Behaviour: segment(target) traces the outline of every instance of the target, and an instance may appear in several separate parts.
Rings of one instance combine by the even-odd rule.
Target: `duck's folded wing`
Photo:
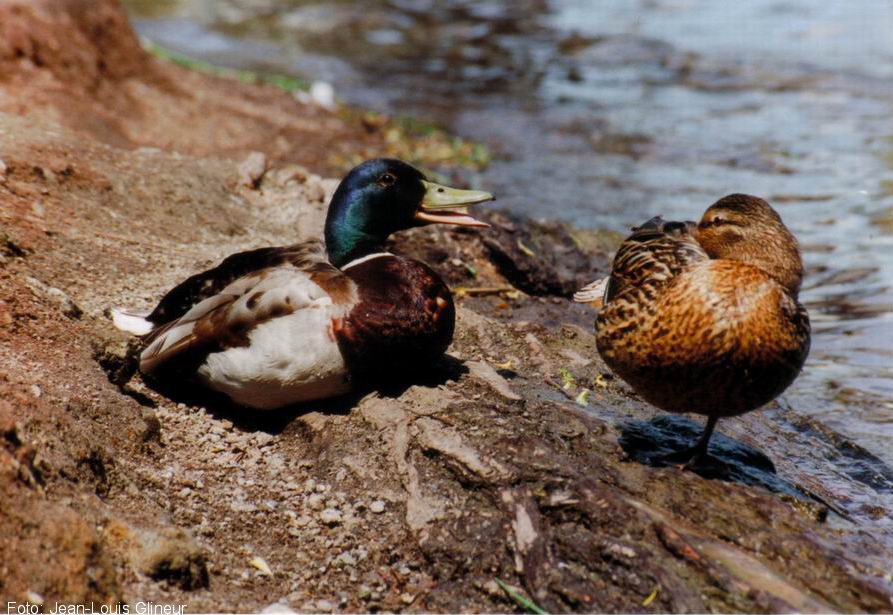
[[[222,261],[216,267],[189,277],[167,293],[145,319],[155,327],[159,327],[182,317],[201,302],[221,292],[228,286],[240,278],[270,268],[290,264],[300,269],[322,264],[327,265],[323,244],[318,240],[309,240],[294,245],[277,247],[267,247],[231,255]]]
[[[623,242],[614,258],[610,279],[604,299],[606,303],[629,287],[639,287],[645,284],[661,288],[687,266],[709,258],[694,236],[695,224],[690,222],[667,222],[656,216],[641,226],[634,229],[632,234]]]
[[[163,368],[175,367],[179,370],[195,369],[209,353],[249,344],[251,331],[262,323],[306,309],[328,309],[333,318],[346,314],[357,301],[356,287],[350,279],[333,266],[321,261],[314,261],[299,268],[290,263],[257,271],[239,278],[212,295],[192,306],[186,313],[153,331],[140,358],[140,369],[148,374]]]

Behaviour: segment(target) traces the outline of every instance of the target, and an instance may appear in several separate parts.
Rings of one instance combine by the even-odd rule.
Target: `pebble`
[[[40,606],[44,605],[44,598],[42,595],[28,589],[25,594],[26,601],[32,604]]]
[[[341,566],[352,566],[356,564],[356,559],[349,551],[345,551],[340,554],[333,560],[333,564]]]
[[[25,276],[25,282],[38,296],[54,303],[59,307],[63,314],[73,319],[80,318],[83,313],[82,309],[73,302],[70,297],[61,290],[50,286],[35,278],[29,276]]]
[[[254,557],[249,560],[249,564],[258,571],[259,576],[272,576],[273,572],[265,560],[259,557]]]
[[[249,502],[241,501],[234,501],[230,503],[230,508],[235,512],[254,512],[258,509],[255,505]]]
[[[371,503],[369,507],[370,511],[377,514],[383,513],[385,510],[385,503],[380,500],[376,500]]]
[[[311,84],[309,94],[312,100],[318,105],[328,110],[333,110],[336,106],[334,89],[332,85],[323,81],[316,81]]]
[[[325,501],[323,496],[319,494],[313,494],[305,499],[305,504],[309,509],[314,510],[322,510],[325,506]]]
[[[341,523],[342,519],[342,515],[340,511],[336,509],[328,508],[320,512],[319,517],[322,522],[328,525],[337,525]]]
[[[626,546],[614,544],[609,547],[608,551],[615,554],[623,556],[629,558],[633,558],[637,556],[636,551]]]
[[[262,152],[254,151],[249,154],[238,166],[238,175],[240,184],[253,189],[258,187],[260,182],[267,170],[268,166],[266,157]]]
[[[289,607],[286,599],[282,599],[275,603],[269,605],[260,611],[260,612],[264,614],[287,613],[294,613],[298,612]]]
[[[328,600],[317,600],[315,604],[317,611],[321,611],[330,612],[334,609],[334,605]]]
[[[258,432],[254,437],[256,443],[258,447],[263,447],[271,444],[274,439],[274,436],[268,433],[264,432]]]

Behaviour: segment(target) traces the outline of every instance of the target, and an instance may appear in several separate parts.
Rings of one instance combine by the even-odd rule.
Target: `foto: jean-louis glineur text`
[[[6,604],[6,615],[34,615],[41,613],[64,615],[184,615],[186,611],[186,604],[163,604],[139,601],[131,604],[120,603],[108,604],[82,603],[55,603],[17,602],[11,601]]]

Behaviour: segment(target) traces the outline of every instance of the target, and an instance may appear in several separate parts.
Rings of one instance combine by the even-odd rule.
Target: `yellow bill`
[[[469,214],[468,209],[470,205],[493,200],[493,196],[490,192],[471,190],[463,190],[449,187],[423,180],[426,191],[419,209],[416,213],[415,218],[426,223],[436,223],[478,227],[490,227],[487,223],[477,220]]]

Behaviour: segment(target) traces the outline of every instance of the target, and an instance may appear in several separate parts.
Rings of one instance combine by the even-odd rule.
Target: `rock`
[[[92,358],[102,369],[110,382],[123,389],[131,379],[138,369],[138,357],[142,347],[138,337],[125,340],[116,337],[111,339],[98,338],[91,340],[92,352]]]
[[[287,599],[283,598],[277,602],[269,605],[261,610],[260,612],[264,614],[279,614],[298,613],[289,607]]]
[[[209,583],[206,554],[187,531],[179,528],[168,528],[158,531],[145,530],[139,534],[139,552],[140,567],[143,572],[154,579],[168,581],[177,585],[184,590],[193,590],[208,587]]]
[[[0,256],[19,257],[25,257],[29,251],[22,247],[7,235],[4,231],[0,230]]]
[[[356,559],[349,551],[345,551],[340,554],[333,560],[333,564],[340,567],[354,566],[356,563]]]
[[[238,166],[238,180],[240,185],[253,189],[258,188],[268,168],[268,163],[265,154],[261,152],[255,151],[249,154]]]
[[[484,382],[490,386],[503,397],[510,400],[519,400],[523,398],[513,391],[508,383],[502,376],[497,373],[495,369],[485,362],[479,361],[469,361],[465,363],[469,369],[472,376]]]
[[[376,514],[380,514],[384,512],[386,507],[384,502],[380,500],[374,500],[369,506],[370,511]]]
[[[40,594],[29,589],[25,594],[25,600],[29,603],[34,604],[39,606],[43,606],[45,600],[43,596]]]
[[[319,511],[325,509],[325,497],[322,495],[317,493],[313,493],[305,499],[304,503],[310,510]]]
[[[69,318],[76,319],[80,318],[83,314],[82,309],[72,301],[70,297],[60,289],[49,286],[34,277],[26,276],[25,280],[28,285],[37,296],[58,306],[62,313]]]
[[[326,82],[320,81],[316,81],[311,84],[310,89],[308,93],[296,92],[296,96],[303,102],[311,102],[319,106],[328,110],[332,110],[336,108],[336,104],[333,86]]]
[[[255,556],[249,560],[249,565],[257,570],[259,576],[273,576],[273,572],[265,560],[261,557]]]
[[[255,443],[258,448],[266,447],[273,443],[274,439],[275,439],[273,435],[265,432],[257,432],[253,438]]]
[[[249,513],[257,511],[257,507],[254,503],[239,499],[235,499],[229,503],[229,507],[232,511],[240,513]]]
[[[505,211],[496,211],[482,217],[493,226],[485,236],[484,242],[495,265],[511,284],[526,293],[534,296],[551,295],[569,297],[581,287],[607,271],[609,264],[606,254],[589,255],[578,248],[574,238],[566,227],[560,223],[538,221]]]
[[[340,510],[331,508],[328,508],[321,511],[318,516],[321,522],[330,526],[339,525],[342,521],[342,514]]]

